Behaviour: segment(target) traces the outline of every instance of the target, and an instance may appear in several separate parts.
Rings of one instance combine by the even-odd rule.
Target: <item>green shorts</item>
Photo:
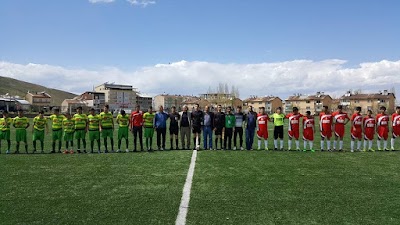
[[[1,131],[0,129],[0,140],[10,140],[10,130]]]
[[[53,141],[60,140],[61,142],[62,138],[62,133],[63,135],[62,129],[58,130],[53,130],[52,133],[52,139]]]
[[[96,140],[100,140],[100,131],[96,130],[98,131],[89,131],[89,140],[92,141]]]
[[[108,138],[113,139],[113,129],[102,129],[102,137],[105,138],[110,137]]]
[[[154,135],[154,128],[144,128],[144,137],[148,138],[152,138]]]
[[[86,130],[75,130],[75,139],[81,139],[85,140],[86,138]]]
[[[73,141],[74,137],[74,133],[64,133],[64,141]]]
[[[118,132],[118,140],[121,140],[123,138],[128,139],[129,130],[128,127],[119,127]]]
[[[34,129],[32,139],[33,137],[33,141],[39,140],[40,141],[44,141],[44,138],[45,134],[44,130],[40,131],[41,130]]]
[[[22,141],[26,143],[27,141],[27,134],[26,129],[16,129],[16,142],[20,142]]]

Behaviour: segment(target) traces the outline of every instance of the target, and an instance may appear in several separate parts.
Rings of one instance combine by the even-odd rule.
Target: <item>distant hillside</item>
[[[57,106],[61,105],[62,101],[67,98],[72,98],[76,96],[76,95],[71,93],[55,89],[47,88],[43,86],[30,83],[18,80],[12,78],[4,77],[0,76],[0,95],[2,95],[8,93],[13,96],[17,95],[21,97],[21,98],[25,98],[25,96],[28,91],[33,92],[39,92],[44,91],[48,93],[52,96],[52,105]]]

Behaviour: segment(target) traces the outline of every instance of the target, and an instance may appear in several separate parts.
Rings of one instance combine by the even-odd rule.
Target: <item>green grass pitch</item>
[[[255,151],[200,151],[197,159],[187,220],[187,224],[400,224],[400,175],[400,152],[365,152],[355,153]],[[178,211],[183,187],[190,162],[192,151],[169,151],[149,153],[92,154],[71,155],[55,154],[35,154],[5,155],[3,140],[0,158],[0,224],[174,224]],[[350,145],[349,132],[347,127],[344,147],[347,151]],[[45,151],[49,152],[51,148],[50,135],[46,135]],[[314,148],[319,149],[319,136],[317,131]],[[29,151],[32,151],[31,135],[29,131]],[[271,138],[268,143],[271,150],[273,143]],[[167,134],[167,148],[169,148],[169,138]],[[133,138],[131,134],[130,147]],[[397,139],[396,147],[400,144]]]

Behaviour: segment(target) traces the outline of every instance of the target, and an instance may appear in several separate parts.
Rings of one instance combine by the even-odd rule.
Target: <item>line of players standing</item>
[[[170,132],[171,149],[180,149],[178,138],[180,132],[182,149],[190,149],[191,135],[193,135],[193,149],[200,149],[202,135],[203,139],[203,149],[231,149],[252,150],[254,135],[258,136],[258,150],[260,150],[264,139],[264,149],[268,151],[268,122],[272,122],[274,126],[274,150],[284,150],[283,138],[284,134],[284,120],[288,118],[288,143],[287,150],[292,150],[293,139],[296,145],[294,150],[300,150],[300,126],[302,130],[302,137],[304,141],[303,151],[307,151],[307,144],[309,150],[314,152],[314,134],[316,133],[314,117],[309,110],[305,115],[300,114],[297,107],[293,107],[293,112],[286,115],[282,113],[279,106],[271,116],[267,114],[264,107],[260,108],[258,114],[250,106],[247,113],[243,113],[240,106],[236,108],[236,113],[231,112],[233,108],[229,107],[223,112],[220,104],[214,114],[207,105],[202,112],[197,104],[191,113],[187,107],[183,106],[183,111],[178,113],[174,106],[169,114],[164,112],[161,105],[155,115],[150,107],[148,112],[143,114],[138,107],[131,115],[131,123],[134,134],[134,146],[136,151],[137,137],[138,135],[142,151],[143,147],[141,134],[142,126],[144,126],[147,150],[153,150],[151,145],[154,129],[157,133],[157,148],[161,150],[165,149],[166,120],[170,120],[169,132]],[[361,115],[361,107],[356,107],[355,111],[351,118],[343,111],[343,107],[339,105],[337,111],[331,113],[326,105],[319,116],[319,129],[321,137],[320,150],[337,151],[343,151],[343,140],[345,133],[345,125],[351,121],[351,153],[356,150],[361,151],[362,140],[364,137],[364,146],[363,151],[374,151],[372,142],[376,133],[378,137],[377,144],[378,150],[388,150],[387,143],[389,131],[390,119],[384,106],[380,107],[380,112],[374,118],[370,109],[365,117]],[[400,135],[400,107],[396,107],[396,111],[392,116],[392,129],[391,150],[395,150],[394,146],[395,138]],[[333,135],[333,148],[331,148],[331,141]],[[245,146],[243,146],[243,135],[245,139]],[[383,148],[380,147],[383,140]],[[213,139],[213,132],[216,137]]]

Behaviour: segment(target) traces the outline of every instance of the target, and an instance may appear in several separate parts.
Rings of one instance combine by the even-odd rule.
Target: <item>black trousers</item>
[[[236,127],[234,131],[234,138],[233,140],[235,148],[237,145],[237,136],[239,136],[240,146],[241,148],[243,144],[243,128],[241,127]]]
[[[161,148],[165,148],[166,138],[166,128],[156,128],[157,136],[157,145],[159,149]]]
[[[140,146],[142,151],[143,149],[143,137],[142,139],[143,134],[143,130],[142,126],[134,126],[132,132],[133,132],[134,140],[134,150],[137,150],[136,145],[137,147],[137,138],[139,135],[139,140]]]
[[[232,149],[232,142],[233,128],[225,128],[224,139],[224,149]]]

